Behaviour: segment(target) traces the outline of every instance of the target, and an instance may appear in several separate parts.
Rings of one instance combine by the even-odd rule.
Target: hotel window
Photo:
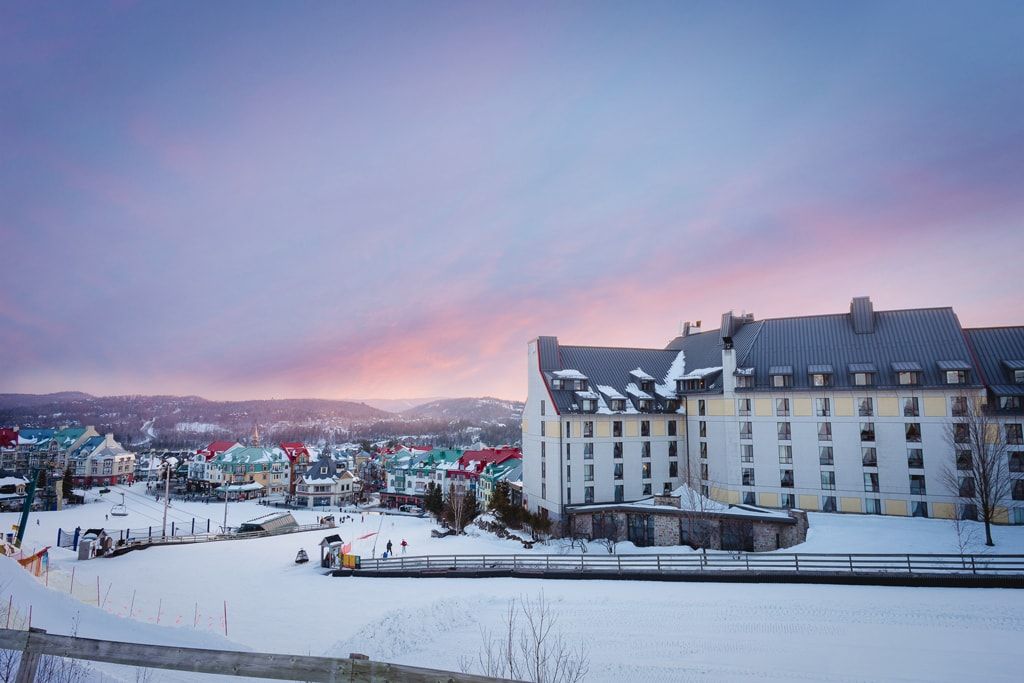
[[[672,437],[677,435],[677,420],[667,420],[667,435]]]
[[[778,447],[779,461],[782,464],[792,464],[793,460],[792,451],[792,446],[786,445],[781,445]]]
[[[792,387],[792,374],[776,374],[771,376],[771,382],[773,387],[779,388]]]
[[[571,455],[571,444],[567,443],[565,445],[565,454],[568,459]]]
[[[613,437],[622,437],[623,429],[623,424],[621,420],[617,420],[612,422],[612,433]]]
[[[792,488],[794,485],[793,469],[780,469],[780,486],[786,488]]]
[[[543,416],[546,414],[545,407],[546,409],[546,403],[544,400],[540,400],[540,415]]]
[[[873,373],[861,372],[855,372],[853,375],[853,382],[855,386],[869,386],[873,385]]]
[[[540,426],[540,433],[542,437],[545,436],[546,428],[545,430],[546,423],[545,421],[541,421]]]
[[[572,502],[571,488],[566,488],[566,500],[567,504],[571,504]]]
[[[973,498],[976,493],[974,476],[962,476],[958,478],[958,497]]]
[[[836,512],[837,509],[836,504],[836,498],[833,496],[822,496],[822,512]]]
[[[756,505],[756,497],[754,492],[750,491],[745,491],[747,492],[743,492],[743,505]]]
[[[796,506],[794,494],[781,494],[781,507],[785,509],[792,509]]]
[[[906,423],[905,428],[906,441],[912,443],[921,443],[921,428],[920,423],[912,422],[910,423]]]
[[[926,495],[925,479],[924,475],[909,475],[910,485],[910,493],[913,495]]]
[[[966,370],[949,370],[945,372],[946,385],[962,385],[968,383],[968,374]]]
[[[572,436],[571,423],[572,422],[566,421],[565,424],[565,436],[566,438],[570,438]]]
[[[818,398],[816,401],[816,410],[817,416],[831,416],[830,398]]]
[[[1024,479],[1014,479],[1013,482],[1012,499],[1017,501],[1024,500]]]
[[[642,444],[642,458],[651,458],[651,442],[645,440]]]
[[[968,450],[958,450],[956,456],[956,469],[962,471],[971,470],[973,466],[973,461],[972,452]]]
[[[594,467],[591,463],[591,465],[584,465],[584,481],[594,481]]]
[[[584,421],[583,426],[583,438],[593,438],[594,426],[593,421]]]
[[[1017,423],[1005,424],[1005,439],[1007,444],[1018,445],[1024,444],[1024,425]]]
[[[552,390],[563,390],[563,380],[559,378],[551,378],[551,386]]]
[[[776,400],[776,416],[781,417],[790,416],[790,403],[788,398],[781,398]]]
[[[614,479],[619,480],[623,478],[623,463],[614,463],[613,470],[613,475]]]
[[[625,399],[621,398],[611,399],[610,398],[609,403],[610,410],[618,412],[625,410]]]
[[[858,400],[858,414],[862,417],[869,417],[873,416],[873,399],[869,397],[865,397]]]
[[[741,444],[740,446],[741,462],[746,463],[753,463],[753,444]]]
[[[674,458],[678,456],[678,443],[673,441],[669,443],[669,450],[668,454],[669,458]]]
[[[567,482],[571,482],[571,465],[567,463],[566,468],[566,480]]]
[[[1017,384],[1024,384],[1024,369],[1016,369],[1013,371],[1014,383]]]
[[[967,397],[963,396],[957,396],[951,398],[951,415],[955,417],[966,417],[968,413],[968,406]]]
[[[906,397],[903,402],[903,411],[904,417],[919,417],[920,413],[919,408],[919,400],[915,397]]]
[[[970,436],[970,425],[966,423],[954,423],[954,439],[955,443],[968,443]]]
[[[748,421],[740,421],[739,424],[739,437],[742,439],[752,439],[752,422]]]
[[[868,514],[882,514],[881,503],[880,499],[874,498],[865,498],[865,512]]]
[[[651,476],[651,463],[645,461],[642,465],[642,479],[649,479]]]
[[[918,385],[920,374],[915,371],[902,371],[897,373],[898,384],[906,386],[909,385]]]
[[[877,467],[877,451],[875,447],[862,447],[862,466],[869,467]]]
[[[641,420],[640,426],[641,426],[640,433],[641,431],[641,436],[650,436],[650,420]]]
[[[908,468],[913,469],[923,469],[923,449],[917,448],[909,448],[907,452],[908,462]]]
[[[584,459],[593,459],[594,455],[594,445],[592,442],[584,443]]]
[[[707,438],[707,423],[704,421],[699,421],[699,438]]]
[[[832,441],[832,431],[830,422],[822,422],[818,424],[818,441],[823,442],[828,441]]]
[[[708,473],[708,465],[705,463],[701,463],[700,467],[701,477],[702,479],[706,480],[709,478]]]
[[[623,458],[623,446],[622,442],[613,442],[613,458]]]
[[[1008,412],[1013,411],[1019,411],[1022,406],[1022,400],[1020,396],[1001,396],[999,399],[999,410]]]
[[[740,416],[749,416],[751,413],[751,399],[737,399],[737,414]]]
[[[652,483],[644,483],[643,486],[642,495],[648,496],[652,494]]]
[[[829,466],[834,464],[833,446],[819,446],[819,464]]]
[[[832,382],[832,378],[831,374],[825,373],[813,373],[811,376],[811,384],[815,387],[824,387],[831,386]]]
[[[541,498],[546,500],[546,483],[542,482],[541,485]]]
[[[927,518],[928,516],[927,503],[923,501],[916,501],[912,503],[912,517],[922,517]]]
[[[1024,472],[1024,452],[1020,451],[1010,452],[1008,461],[1009,463],[1009,471],[1017,473]]]
[[[701,398],[698,402],[698,416],[706,416],[706,401]]]
[[[736,384],[737,388],[754,388],[754,379],[755,379],[753,375],[740,375],[736,377]]]
[[[678,476],[678,461],[669,461],[669,476],[674,478]]]
[[[823,471],[820,473],[821,477],[821,490],[835,490],[835,471]]]
[[[614,490],[614,502],[623,502],[624,498],[624,489],[623,485],[615,485]]]
[[[879,492],[878,474],[873,472],[865,472],[863,476],[864,482],[864,490],[867,492]]]
[[[706,442],[700,442],[699,447],[699,455],[701,459],[707,459],[708,455],[708,446]]]
[[[594,501],[594,486],[586,486],[584,489],[584,502],[587,504],[592,504]]]
[[[783,440],[791,440],[791,422],[778,422],[777,425],[778,439]]]
[[[860,425],[860,440],[863,442],[875,442],[875,428],[873,422],[862,422]]]
[[[755,486],[755,472],[753,468],[742,468],[741,472],[742,474],[742,485],[747,486]]]

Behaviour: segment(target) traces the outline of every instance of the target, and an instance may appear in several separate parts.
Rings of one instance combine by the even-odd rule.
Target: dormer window
[[[611,399],[609,402],[609,406],[612,411],[623,411],[626,409],[625,402],[625,398],[619,398],[617,399]]]
[[[552,390],[563,390],[563,380],[559,378],[553,378],[551,381],[551,386]]]
[[[969,374],[970,366],[967,362],[960,360],[949,360],[945,361],[938,361],[938,367],[942,371],[945,385],[961,385],[969,383]]]
[[[850,364],[848,369],[851,375],[852,382],[856,386],[873,386],[875,382],[874,378],[876,373],[875,365],[868,363]]]
[[[597,402],[592,399],[583,399],[581,402],[581,408],[583,412],[592,412],[596,411],[597,407]]]
[[[1024,384],[1024,360],[1004,360],[1003,363],[1007,370],[1011,379],[1014,384]]]
[[[892,370],[896,373],[897,383],[901,386],[911,386],[920,384],[923,368],[917,362],[896,362],[892,364]]]
[[[833,382],[832,378],[833,374],[832,365],[822,364],[808,366],[808,372],[811,386],[816,387],[825,387],[832,386]]]
[[[769,370],[769,374],[772,387],[780,388],[793,387],[793,371],[792,366],[772,366]]]
[[[638,399],[638,409],[642,412],[650,412],[653,407],[653,401],[649,399]]]

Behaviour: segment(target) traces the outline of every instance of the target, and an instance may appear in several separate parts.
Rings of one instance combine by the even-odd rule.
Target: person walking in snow
[[[390,555],[393,545],[392,547],[392,542],[393,541],[389,540],[386,545],[386,549],[389,554]]]
[[[401,542],[402,554],[405,554],[408,544],[407,542],[404,538]]]

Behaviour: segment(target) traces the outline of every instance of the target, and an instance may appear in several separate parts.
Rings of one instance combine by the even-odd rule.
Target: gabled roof
[[[500,447],[477,450],[470,450],[464,451],[462,455],[458,460],[460,466],[464,467],[471,462],[476,462],[484,466],[492,463],[497,464],[513,459],[522,459],[522,454],[520,448],[508,447]]]
[[[18,432],[12,428],[0,428],[0,448],[12,448],[16,446],[18,442]]]
[[[982,380],[996,395],[1024,395],[1024,386],[1013,383],[1013,370],[1024,364],[1024,326],[1010,327],[969,328],[964,331],[982,375]]]
[[[199,453],[204,453],[210,456],[215,456],[237,446],[242,446],[236,441],[219,440],[211,443],[205,448],[200,450]]]

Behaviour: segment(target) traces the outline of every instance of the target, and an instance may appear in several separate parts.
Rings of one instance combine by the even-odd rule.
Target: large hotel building
[[[957,458],[949,436],[950,424],[982,400],[999,422],[997,435],[1008,446],[1005,466],[1013,480],[998,521],[1024,525],[1024,327],[964,329],[951,308],[875,311],[868,297],[858,297],[844,313],[758,320],[751,315],[723,314],[720,329],[706,332],[688,324],[664,349],[618,348],[561,345],[556,337],[539,337],[529,343],[528,398],[523,418],[524,494],[526,506],[560,520],[577,505],[636,501],[688,483],[710,497],[728,503],[837,512],[949,518],[974,513],[943,476]]]

